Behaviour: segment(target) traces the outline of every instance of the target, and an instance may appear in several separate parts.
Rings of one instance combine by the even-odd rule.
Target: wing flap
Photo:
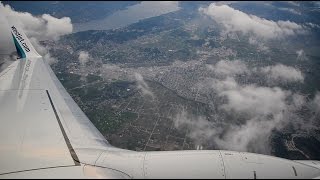
[[[58,120],[55,116],[54,111],[45,90],[26,90],[22,91],[16,90],[2,90],[0,93],[1,98],[0,109],[1,118],[0,135],[0,140],[1,144],[0,149],[0,174],[40,168],[76,165],[71,155],[66,142],[59,126]],[[18,100],[21,93],[29,93],[22,107],[21,102]]]

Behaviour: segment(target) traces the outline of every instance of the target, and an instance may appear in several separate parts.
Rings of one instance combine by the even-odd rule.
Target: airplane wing
[[[263,155],[241,152],[213,150],[190,151],[140,152],[125,150],[111,146],[104,137],[94,126],[73,100],[61,84],[49,66],[37,52],[21,29],[15,25],[11,25],[9,32],[17,52],[20,58],[15,60],[0,73],[0,178],[224,178],[315,178],[320,176],[320,161],[294,161]]]

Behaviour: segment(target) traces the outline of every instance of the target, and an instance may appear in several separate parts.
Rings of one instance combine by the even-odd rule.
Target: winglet
[[[20,57],[20,58],[37,57],[41,57],[32,45],[27,37],[23,31],[14,26],[11,26],[11,31],[13,38],[14,43],[18,54]]]

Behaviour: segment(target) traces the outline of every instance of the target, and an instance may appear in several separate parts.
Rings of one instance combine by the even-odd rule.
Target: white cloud
[[[71,33],[73,28],[70,17],[57,18],[50,16],[52,15],[44,14],[36,17],[29,13],[25,12],[18,12],[14,10],[8,5],[4,5],[0,2],[0,15],[9,21],[9,25],[11,23],[23,29],[26,34],[30,40],[30,41],[35,48],[37,52],[43,56],[44,60],[50,64],[55,63],[57,60],[51,56],[47,48],[39,43],[40,40],[55,40],[59,39],[59,36]]]
[[[302,56],[302,55],[304,51],[301,49],[302,50],[297,50],[296,52],[298,56],[298,57]]]
[[[229,128],[227,132],[220,138],[214,137],[215,141],[219,146],[220,148],[225,149],[230,149],[240,151],[245,151],[265,153],[267,154],[270,153],[271,147],[270,149],[269,143],[271,132],[274,129],[278,128],[281,124],[283,118],[283,114],[276,114],[271,120],[266,120],[265,117],[256,117],[249,120],[244,124],[239,126],[233,125]]]
[[[307,23],[305,23],[305,25],[310,27],[313,28],[320,28],[320,26],[316,24],[309,22]]]
[[[298,50],[296,51],[297,57],[297,59],[303,61],[303,60],[307,60],[308,59],[303,49]]]
[[[42,19],[44,19],[46,23],[47,26],[46,29],[47,30],[46,35],[48,37],[52,37],[53,39],[57,39],[59,36],[71,33],[73,28],[71,23],[71,19],[68,17],[64,17],[60,19],[50,16],[52,15],[45,14],[43,16],[42,14]]]
[[[258,114],[261,115],[266,115],[280,112],[286,108],[284,101],[287,96],[286,92],[283,91],[279,88],[257,87],[253,85],[249,85],[244,87],[239,87],[235,89],[230,89],[220,93],[221,96],[226,96],[229,102],[221,107],[228,111],[234,111],[240,113],[245,113],[254,116]]]
[[[52,15],[45,14],[36,17],[29,13],[25,12],[19,12],[15,11],[8,5],[3,5],[1,2],[0,6],[0,10],[3,14],[10,22],[14,23],[22,28],[28,37],[34,37],[38,40],[42,40],[47,39],[56,40],[60,37],[59,36],[71,33],[73,28],[70,17],[57,18],[50,16]]]
[[[303,97],[295,94],[292,97],[294,102],[293,105],[286,100],[293,94],[291,92],[283,90],[279,88],[259,87],[255,85],[239,85],[232,77],[228,77],[223,80],[214,79],[212,82],[212,87],[219,96],[227,99],[217,107],[226,113],[234,115],[239,118],[244,118],[244,122],[236,121],[222,125],[218,123],[221,119],[221,110],[217,113],[217,123],[213,120],[209,121],[204,117],[200,116],[193,116],[187,113],[184,109],[175,116],[174,121],[175,128],[183,129],[188,128],[187,135],[194,140],[196,144],[213,143],[218,146],[217,148],[222,149],[242,151],[249,151],[270,154],[270,148],[269,139],[274,129],[280,129],[290,122],[288,117],[288,111],[293,111],[305,102]],[[290,109],[291,106],[295,108]]]
[[[134,74],[137,84],[138,89],[141,90],[141,91],[143,95],[151,97],[153,100],[155,97],[153,93],[150,89],[150,88],[146,82],[144,80],[143,76],[140,74],[135,72]]]
[[[287,3],[291,4],[291,5],[299,7],[301,5],[297,2],[293,1],[287,1]]]
[[[11,64],[12,64],[12,61],[15,61],[17,57],[15,54],[9,55],[0,54],[0,73],[5,69]]]
[[[220,6],[221,5],[230,5],[228,4],[238,3],[238,1],[219,1],[215,3],[217,4],[216,5]]]
[[[216,80],[218,79],[213,80],[212,88],[217,92],[219,96],[223,96],[228,99],[228,103],[221,106],[224,109],[228,111],[233,111],[237,113],[245,113],[254,116],[258,114],[261,115],[266,115],[282,111],[285,107],[284,99],[287,97],[287,93],[279,88],[277,87],[272,88],[266,87],[259,87],[252,85],[240,86],[232,77],[228,77],[223,80]]]
[[[44,61],[46,61],[49,65],[53,64],[57,62],[57,61],[58,60],[53,57],[51,55],[47,48],[47,47],[44,46],[40,44],[36,38],[34,37],[30,37],[29,39],[32,44],[38,53],[42,55]]]
[[[206,8],[200,8],[200,11],[209,16],[217,22],[222,24],[228,32],[234,32],[239,31],[245,34],[252,33],[258,37],[266,39],[279,38],[290,35],[294,35],[298,33],[304,33],[304,29],[299,25],[293,22],[287,21],[277,21],[277,22],[258,17],[253,15],[249,15],[226,5],[217,6],[214,2]]]
[[[86,51],[80,51],[79,53],[79,57],[78,58],[81,66],[85,66],[86,64],[89,60],[89,53]]]
[[[300,15],[302,14],[294,9],[288,8],[279,8],[279,10],[286,11],[290,12],[294,14]]]
[[[57,63],[57,59],[51,56],[51,55],[49,52],[43,56],[44,61],[46,61],[49,65]]]
[[[256,152],[268,154],[271,152],[270,139],[273,130],[280,130],[290,123],[297,123],[292,120],[297,110],[307,103],[304,96],[287,91],[277,87],[272,88],[268,87],[260,87],[253,84],[247,85],[239,85],[233,77],[228,77],[222,80],[216,79],[212,80],[212,87],[218,97],[226,98],[218,106],[218,111],[214,119],[209,120],[201,116],[193,116],[188,114],[184,109],[179,112],[174,119],[175,128],[183,129],[188,128],[187,135],[200,145],[206,143],[214,143],[220,149]],[[238,117],[227,123],[220,123],[224,113]],[[319,99],[320,101],[320,92]]]
[[[313,108],[314,111],[318,114],[320,114],[320,92],[317,92],[315,96],[315,97],[312,102]]]
[[[173,119],[175,128],[180,129],[187,129],[187,136],[192,139],[196,145],[201,145],[209,143],[213,143],[219,147],[216,148],[223,149],[241,151],[246,151],[264,153],[270,153],[269,139],[271,135],[272,130],[277,129],[281,129],[286,122],[284,119],[283,113],[276,114],[269,119],[264,116],[256,116],[252,118],[247,120],[244,124],[240,124],[236,121],[228,126],[222,126],[215,122],[209,121],[204,117],[200,116],[193,116],[188,113],[183,109],[181,112],[177,113],[176,117]]]
[[[280,64],[276,64],[278,65],[270,66],[269,66],[261,68],[261,72],[264,73],[270,78],[274,80],[279,80],[283,82],[302,82],[304,81],[304,77],[301,71],[295,68],[287,66]]]
[[[49,52],[48,51],[48,50],[45,46],[41,45],[37,38],[33,37],[28,37],[31,43],[36,50],[39,54],[44,55]]]
[[[179,2],[177,1],[160,1],[155,3],[158,3],[162,5],[165,5],[169,7],[173,6],[177,8],[178,8],[179,4]]]
[[[201,144],[206,142],[219,133],[221,133],[221,129],[215,127],[214,123],[210,122],[205,118],[201,116],[196,117],[191,115],[184,109],[181,110],[181,111],[177,113],[173,120],[174,120],[174,124],[175,128],[179,129],[183,129],[187,128],[188,130],[188,136],[194,140],[197,145],[201,145]]]
[[[220,92],[232,89],[237,89],[238,87],[238,83],[234,80],[235,79],[231,77],[227,77],[225,80],[221,80],[215,79],[212,80],[212,88],[218,92]]]
[[[292,97],[292,102],[291,106],[294,108],[298,108],[297,109],[303,106],[306,102],[306,98],[303,96],[299,94],[293,94]]]
[[[207,67],[211,70],[212,70],[218,75],[234,75],[248,73],[249,71],[246,65],[246,64],[239,60],[230,61],[228,60],[221,60],[213,66],[214,65],[207,65]]]
[[[270,52],[269,49],[269,47],[268,47],[262,42],[253,37],[249,37],[249,44],[255,45],[258,50],[264,52]]]

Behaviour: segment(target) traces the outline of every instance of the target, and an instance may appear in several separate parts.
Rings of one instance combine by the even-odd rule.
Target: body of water
[[[121,28],[133,23],[135,23],[143,19],[144,19],[176,11],[180,9],[179,2],[163,1],[154,1],[156,2],[149,1],[145,1],[138,4],[129,7],[125,10],[118,11],[107,17],[103,19],[97,20],[93,20],[88,22],[82,23],[77,23],[73,24],[73,31],[76,32],[90,30],[104,30]]]

